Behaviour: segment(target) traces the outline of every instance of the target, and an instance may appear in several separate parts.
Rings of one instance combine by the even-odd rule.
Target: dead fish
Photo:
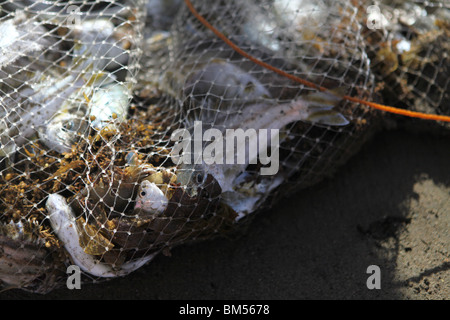
[[[73,146],[77,141],[88,129],[88,122],[86,118],[86,112],[85,108],[71,107],[73,108],[59,110],[42,129],[39,130],[39,138],[47,147],[60,153],[70,152]]]
[[[183,178],[183,170],[201,172],[205,176],[212,175],[222,188],[222,198],[233,197],[233,201],[226,202],[234,209],[242,212],[243,208],[236,199],[249,198],[249,194],[242,195],[236,182],[243,180],[237,178],[242,175],[249,164],[257,163],[258,153],[253,154],[254,158],[248,158],[238,164],[226,163],[226,159],[234,159],[237,153],[249,155],[249,148],[244,140],[239,141],[244,145],[234,145],[232,149],[227,150],[227,130],[242,130],[250,141],[248,145],[258,145],[258,133],[261,129],[276,133],[289,124],[302,121],[327,126],[343,127],[351,122],[335,108],[341,100],[341,94],[337,91],[330,93],[312,93],[299,96],[288,103],[278,102],[260,80],[234,62],[218,58],[208,59],[208,53],[195,58],[183,68],[176,71],[169,69],[165,72],[162,88],[183,102],[182,110],[184,114],[184,128],[180,130],[181,136],[171,136],[175,139],[181,138],[185,131],[189,131],[189,138],[198,139],[195,135],[195,123],[201,123],[201,134],[211,129],[219,131],[220,137],[214,136],[214,143],[209,144],[207,148],[214,149],[215,154],[213,163],[197,163],[193,157],[189,163],[181,163],[177,175]],[[249,203],[245,211],[250,212],[255,208],[258,198],[264,197],[284,180],[278,176],[271,184],[258,183],[253,186],[253,192],[257,194]],[[275,146],[280,140],[278,134],[261,141],[258,152],[272,147],[272,140]],[[188,183],[189,179],[184,179],[184,183]],[[220,163],[215,160],[222,159]],[[202,148],[206,148],[205,142]]]
[[[86,253],[80,244],[80,232],[77,228],[77,222],[73,211],[63,196],[56,194],[50,194],[46,203],[46,207],[49,214],[49,219],[53,230],[70,256],[73,262],[84,271],[95,276],[108,278],[122,276],[128,274],[141,267],[153,258],[156,254],[150,254],[144,257],[124,263],[119,267],[113,267],[112,265],[99,261],[96,256]]]
[[[141,182],[137,196],[135,205],[133,210],[139,215],[150,216],[159,215],[163,213],[166,209],[169,202],[168,195],[163,192],[158,186],[157,184],[146,179]]]
[[[107,127],[110,129],[115,130],[119,124],[125,121],[127,114],[129,105],[130,93],[129,86],[121,82],[116,82],[114,76],[108,73],[100,72],[98,76],[93,76],[80,88],[67,98],[56,113],[47,121],[45,125],[39,128],[39,138],[47,147],[60,153],[69,152],[78,139],[87,133],[89,126],[99,131]]]
[[[193,113],[189,113],[186,118],[185,125],[189,130],[193,131],[193,124],[197,121],[202,124],[202,131],[212,128],[220,130],[224,138],[227,130],[235,130],[239,129],[245,132],[249,129],[253,129],[253,135],[257,133],[259,129],[278,130],[293,122],[304,121],[333,126],[344,126],[350,123],[342,114],[335,110],[335,106],[341,101],[339,93],[317,93],[301,96],[289,103],[279,103],[272,99],[269,92],[257,79],[231,63],[219,60],[212,60],[210,63],[189,75],[184,85],[184,96],[192,98],[189,106],[200,111]],[[205,164],[202,171],[212,174],[220,184],[223,192],[233,192],[233,182],[249,163],[253,163],[255,159],[247,159],[244,163],[237,165],[225,164],[227,153],[236,154],[237,151],[243,152],[248,150],[247,146],[236,146],[231,150],[217,150],[223,157],[223,164]],[[258,140],[256,136],[249,136],[250,144],[257,143]],[[260,146],[260,150],[264,150],[265,146]],[[221,143],[226,146],[226,140]]]
[[[0,116],[2,116],[0,124],[0,155],[4,157],[11,157],[18,148],[29,142],[31,137],[37,133],[38,128],[42,127],[59,109],[64,103],[69,96],[83,86],[84,80],[73,75],[70,75],[61,79],[49,77],[44,80],[40,83],[41,87],[28,87],[21,90],[16,93],[0,97]]]
[[[141,164],[136,158],[134,153],[130,151],[128,165],[124,170],[122,174],[111,177],[105,176],[98,179],[96,183],[85,188],[76,197],[72,204],[77,214],[84,214],[89,210],[94,211],[98,204],[101,203],[107,213],[109,218],[121,217],[125,215],[145,219],[155,213],[162,213],[167,205],[168,199],[170,196],[169,184],[175,182],[176,178],[170,170],[158,169],[150,165]]]
[[[36,83],[15,93],[0,98],[0,114],[3,118],[0,123],[0,156],[11,157],[17,149],[27,143],[36,133],[47,147],[61,153],[70,151],[77,138],[86,132],[88,125],[99,131],[107,126],[113,127],[125,120],[129,105],[130,93],[129,86],[121,82],[116,82],[114,76],[101,72],[93,73],[91,64],[83,70],[84,63],[76,66],[73,74],[61,79],[56,75],[36,75]],[[81,76],[87,71],[93,74],[88,78]],[[89,56],[86,62],[90,61]]]
[[[211,174],[218,182],[221,188],[223,198],[232,197],[232,201],[225,202],[238,212],[250,212],[254,209],[256,198],[252,199],[249,203],[250,208],[244,208],[242,204],[245,198],[249,199],[248,189],[241,198],[238,186],[239,177],[244,174],[247,167],[251,163],[256,164],[261,151],[271,150],[271,161],[280,161],[276,157],[278,145],[280,140],[279,131],[288,124],[300,121],[312,122],[332,126],[345,126],[350,123],[343,115],[334,109],[337,103],[341,100],[339,96],[329,93],[313,93],[297,99],[289,103],[281,104],[269,101],[249,104],[244,107],[241,112],[230,115],[224,112],[219,114],[213,118],[206,116],[199,118],[200,123],[216,130],[220,130],[222,134],[209,144],[207,148],[214,149],[213,161],[205,162],[205,153],[201,164],[180,164],[180,170],[193,170],[198,174],[193,176],[196,180],[200,171],[205,175]],[[263,188],[255,185],[256,193],[260,196],[265,196],[282,182],[282,178],[277,178],[271,185],[267,185]],[[227,142],[229,138],[234,140],[237,129],[249,139],[248,145],[245,139],[237,139],[239,144],[230,143],[231,149]],[[267,129],[267,137],[259,138],[260,129]],[[258,146],[257,152],[249,152],[251,145]],[[239,155],[243,155],[244,161],[236,162],[235,155],[239,160]],[[228,159],[233,159],[234,163],[227,163]],[[230,129],[233,135],[227,136]],[[190,163],[195,163],[194,158]],[[240,201],[236,201],[238,197]]]

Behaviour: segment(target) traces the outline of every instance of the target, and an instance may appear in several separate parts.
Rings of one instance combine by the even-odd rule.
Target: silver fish
[[[16,149],[27,143],[37,132],[59,109],[70,95],[82,87],[84,83],[83,79],[74,75],[70,75],[62,79],[52,78],[47,78],[34,88],[28,87],[13,94],[0,97],[0,114],[2,118],[0,125],[0,155],[9,157],[14,153]]]
[[[88,127],[88,122],[86,118],[86,110],[84,113],[82,109],[75,107],[71,109],[60,109],[44,128],[39,131],[39,138],[47,147],[60,153],[69,152],[77,141],[77,137],[78,137],[85,133]]]
[[[261,153],[249,153],[249,146],[259,144],[259,152],[268,148],[275,150],[280,140],[279,131],[287,125],[298,121],[302,121],[332,126],[346,126],[350,122],[334,108],[341,100],[339,93],[314,93],[297,97],[289,103],[278,102],[265,87],[262,82],[247,71],[228,61],[220,59],[213,59],[205,63],[199,62],[193,66],[188,64],[187,71],[182,69],[177,72],[171,71],[166,72],[163,88],[169,88],[170,94],[185,98],[184,107],[184,127],[195,137],[196,130],[204,132],[209,129],[220,130],[219,143],[216,138],[210,145],[203,144],[204,149],[214,150],[215,155],[213,161],[203,159],[200,163],[194,158],[199,155],[195,152],[190,160],[180,163],[180,158],[173,159],[179,166],[178,174],[180,183],[188,185],[198,176],[212,175],[218,182],[222,190],[222,196],[226,203],[238,212],[251,212],[260,200],[284,180],[278,175],[270,182],[255,183],[243,194],[240,189],[245,180],[247,165],[256,163]],[[245,140],[236,140],[244,145],[231,144],[232,149],[227,149],[226,130],[242,130],[250,141],[248,147]],[[261,128],[271,133],[267,140],[259,140],[257,134]],[[226,159],[238,159],[240,154],[245,156],[244,161],[235,164],[227,163]],[[196,129],[196,123],[200,123],[202,128]],[[243,200],[250,199],[249,192],[254,196],[251,200]],[[205,61],[201,59],[194,61]]]
[[[49,218],[52,228],[75,264],[80,267],[83,271],[95,276],[107,278],[114,277],[123,276],[139,268],[148,262],[154,257],[156,253],[150,254],[141,258],[131,261],[125,263],[118,268],[115,268],[109,264],[100,262],[95,255],[87,254],[80,245],[80,233],[77,227],[75,214],[65,198],[57,194],[50,194],[46,203],[46,207],[49,214]]]
[[[335,105],[341,100],[339,96],[329,93],[314,93],[294,100],[290,103],[279,104],[269,101],[246,105],[241,112],[230,115],[221,113],[212,118],[205,116],[199,119],[208,128],[218,129],[222,132],[224,140],[219,143],[217,139],[206,147],[214,149],[215,154],[213,162],[205,163],[205,155],[203,155],[203,162],[199,164],[181,164],[180,171],[195,172],[189,176],[197,180],[199,173],[203,172],[203,176],[210,174],[218,181],[222,190],[222,196],[227,204],[239,213],[246,212],[252,212],[257,202],[267,195],[269,191],[279,185],[283,180],[280,175],[276,175],[272,184],[258,184],[252,185],[254,198],[249,197],[249,189],[243,195],[239,189],[246,174],[245,170],[249,164],[255,163],[260,154],[249,152],[250,145],[258,145],[258,153],[269,148],[276,153],[280,141],[279,130],[291,123],[298,121],[304,121],[333,126],[345,126],[350,122],[341,114],[334,110]],[[228,150],[227,139],[234,139],[235,136],[227,136],[227,130],[241,130],[249,140],[248,145],[245,139],[237,139],[238,144],[230,143],[234,147]],[[235,159],[235,154],[239,159],[239,155],[244,155],[244,162],[228,163],[225,159]],[[267,139],[261,139],[257,135],[260,129],[266,129],[268,133]],[[221,163],[217,163],[217,159],[222,159]],[[190,162],[195,163],[195,158]],[[209,126],[210,122],[215,124]],[[279,159],[272,159],[273,162]]]
[[[89,126],[99,131],[107,127],[115,130],[117,125],[125,120],[128,111],[130,91],[127,85],[115,82],[113,78],[109,80],[109,83],[105,81],[94,81],[100,84],[85,85],[74,93],[63,103],[61,107],[49,121],[39,131],[39,138],[47,147],[60,153],[69,152],[78,139],[86,133]]]
[[[84,85],[67,98],[61,107],[39,132],[40,138],[46,146],[61,153],[70,151],[79,136],[85,133],[87,129],[87,120],[92,119],[89,123],[93,128],[100,130],[113,122],[119,123],[125,120],[128,108],[130,93],[129,86],[117,81],[114,75],[100,70],[117,68],[126,64],[128,57],[125,49],[121,47],[124,39],[116,40],[115,33],[117,29],[111,21],[104,19],[82,21],[79,25],[75,25],[72,31],[75,38],[73,68],[80,70],[87,79]]]
[[[140,185],[134,209],[142,211],[146,215],[157,215],[163,213],[166,209],[168,204],[168,200],[166,196],[156,184],[147,180],[143,180]]]
[[[16,150],[28,142],[37,132],[41,132],[56,113],[64,114],[68,110],[73,110],[73,106],[67,106],[67,102],[88,82],[87,72],[91,72],[93,68],[92,59],[89,55],[89,50],[85,48],[85,56],[74,60],[69,73],[63,74],[52,68],[48,68],[44,71],[28,72],[27,85],[23,85],[13,92],[0,97],[0,115],[2,119],[0,125],[0,156],[11,158]],[[36,31],[29,34],[25,33],[27,24],[17,24],[25,19],[23,12],[16,18],[5,21],[0,27],[10,31],[11,35],[7,37],[2,36],[1,49],[10,49],[13,54],[16,46],[26,53],[42,50],[44,43],[37,42],[33,39],[37,36]],[[50,124],[50,131],[60,135],[60,131],[67,127],[67,119],[60,120],[57,115],[53,122],[61,122],[60,128],[53,129],[54,123]],[[50,147],[62,151],[61,146],[70,142],[64,134],[62,137],[57,139],[57,143],[50,143]],[[79,107],[84,101],[74,98]],[[32,28],[35,25],[31,23],[28,27]],[[47,143],[50,139],[43,138]],[[37,28],[41,33],[45,31]]]

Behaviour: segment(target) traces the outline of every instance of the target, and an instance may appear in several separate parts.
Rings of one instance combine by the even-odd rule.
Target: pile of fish
[[[449,61],[450,7],[417,1],[381,2],[376,7],[367,1],[252,0],[248,1],[194,1],[196,9],[240,47],[259,59],[283,70],[333,90],[327,93],[314,90],[248,61],[216,37],[195,18],[181,0],[118,0],[113,1],[87,1],[78,7],[69,1],[42,2],[26,1],[2,1],[0,15],[0,211],[0,288],[16,288],[45,293],[64,283],[67,265],[76,265],[90,277],[106,278],[124,276],[146,264],[158,253],[167,253],[176,245],[210,238],[233,230],[260,210],[268,208],[283,196],[320,181],[348,159],[382,125],[386,115],[342,99],[345,94],[415,110],[449,115],[448,71]]]

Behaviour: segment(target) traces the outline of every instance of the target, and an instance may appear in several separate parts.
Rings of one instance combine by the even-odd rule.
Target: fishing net
[[[181,0],[81,1],[1,1],[0,21],[0,285],[44,293],[66,282],[68,265],[77,265],[86,281],[123,276],[146,264],[158,253],[167,253],[174,246],[232,232],[261,210],[269,208],[281,197],[318,182],[347,160],[378,127],[384,115],[365,106],[341,98],[346,95],[412,110],[445,115],[450,113],[448,83],[450,12],[448,4],[430,1],[313,1],[305,0],[193,1],[197,12],[240,48],[260,61],[332,91],[325,93],[276,73],[242,56],[202,24]]]

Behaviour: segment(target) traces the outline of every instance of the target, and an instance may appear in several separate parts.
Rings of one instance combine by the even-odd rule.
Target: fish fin
[[[333,110],[336,105],[342,100],[344,93],[345,88],[340,87],[327,92],[316,92],[308,95],[304,98],[308,103],[308,115],[306,120],[313,122],[337,126],[344,126],[349,124],[349,122],[339,111]]]
[[[311,112],[307,119],[305,119],[311,122],[324,124],[328,125],[339,126],[345,126],[349,124],[350,122],[340,113],[336,111],[332,110],[322,110],[318,111],[315,111]]]
[[[332,109],[336,105],[342,100],[345,93],[344,90],[346,89],[343,87],[339,87],[332,90],[325,92],[315,92],[310,94],[305,97],[305,100],[309,102],[311,106],[315,106],[319,107],[328,108],[328,110]]]

